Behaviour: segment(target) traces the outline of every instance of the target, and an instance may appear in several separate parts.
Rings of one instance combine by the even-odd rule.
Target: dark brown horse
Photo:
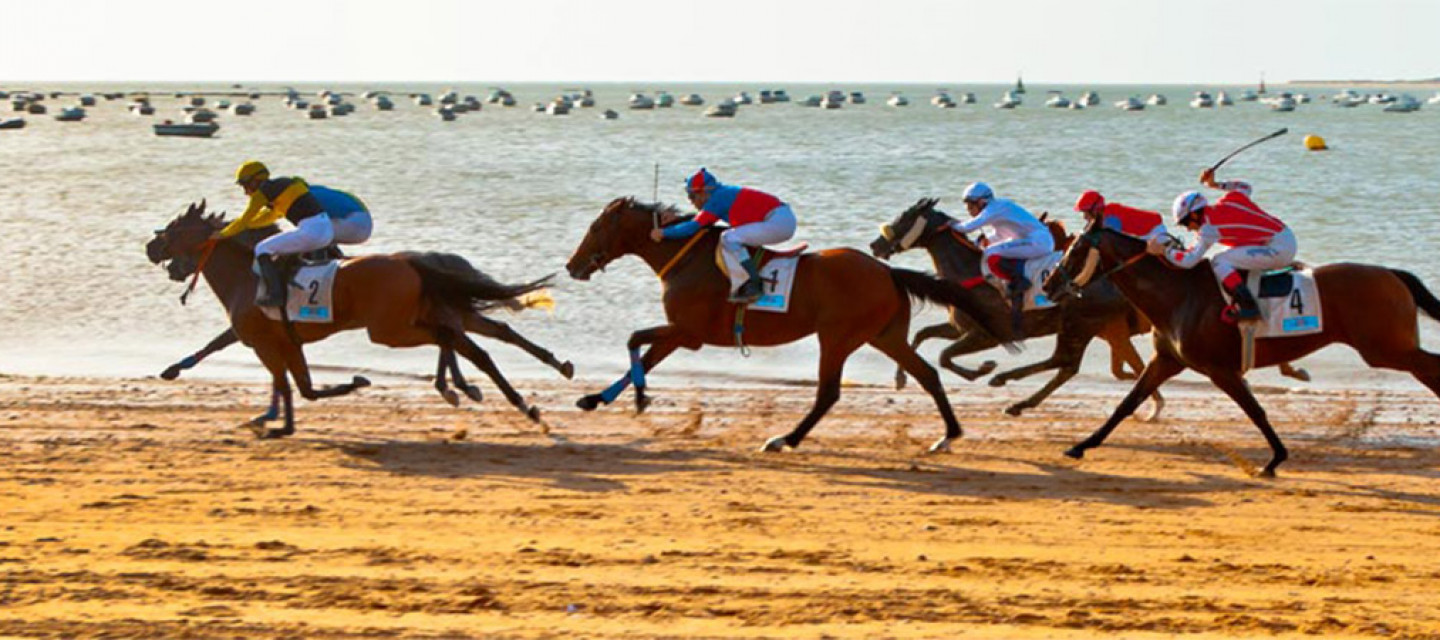
[[[1079,371],[1088,344],[1099,335],[1111,346],[1113,372],[1121,379],[1123,371],[1121,361],[1129,363],[1138,374],[1144,364],[1130,341],[1130,335],[1148,332],[1151,326],[1109,282],[1101,280],[1085,288],[1084,295],[1071,298],[1052,307],[1024,312],[1023,325],[1025,336],[1057,335],[1055,347],[1049,359],[995,375],[989,383],[996,387],[1048,369],[1058,369],[1054,378],[1031,396],[1006,408],[1006,414],[1017,415],[1038,405]],[[882,228],[882,234],[871,243],[872,253],[882,259],[917,247],[928,251],[941,278],[958,284],[981,276],[982,250],[973,241],[949,227],[954,218],[935,208],[938,199],[921,199]],[[954,336],[957,340],[941,352],[940,365],[972,381],[994,370],[996,362],[988,361],[975,371],[954,363],[955,357],[999,346],[989,332],[972,330],[978,325],[971,315],[951,310],[951,322],[937,327],[953,327],[953,334],[931,326],[917,333],[912,346],[917,347],[925,338]],[[984,285],[976,287],[979,313],[992,322],[1003,322],[1011,315],[1010,306],[998,289]],[[1059,221],[1047,222],[1058,246],[1063,248],[1070,240]],[[1157,417],[1164,404],[1158,390],[1154,395],[1154,409],[1147,420]],[[897,383],[903,383],[903,373],[897,373]]]
[[[441,367],[445,365],[445,352],[462,354],[491,378],[508,400],[532,420],[539,421],[539,412],[509,385],[489,355],[465,335],[467,331],[490,336],[516,345],[570,378],[574,368],[518,334],[507,325],[484,317],[480,312],[514,301],[545,286],[549,278],[518,285],[503,285],[483,274],[458,255],[435,253],[404,253],[358,257],[344,261],[334,283],[334,323],[301,323],[290,326],[267,318],[253,302],[257,280],[251,271],[254,239],[276,232],[273,228],[216,242],[200,272],[227,310],[235,336],[253,349],[273,378],[270,410],[250,422],[260,437],[273,438],[294,434],[293,401],[287,373],[307,400],[342,395],[369,384],[359,376],[349,384],[313,389],[302,346],[344,330],[366,329],[372,342],[394,347],[436,345],[442,348]],[[205,215],[203,202],[173,220],[146,245],[147,255],[156,265],[166,261],[172,278],[196,271],[211,235],[224,225],[223,215]],[[284,428],[267,430],[264,424],[278,417],[283,409]]]
[[[868,343],[898,363],[931,395],[946,425],[946,434],[931,447],[931,451],[948,451],[952,441],[963,435],[936,372],[907,343],[912,297],[969,309],[976,295],[923,273],[892,268],[853,249],[832,249],[801,257],[788,313],[750,312],[747,317],[744,338],[752,346],[783,345],[817,333],[820,347],[817,396],[813,408],[790,433],[770,438],[761,449],[769,452],[797,446],[839,398],[843,365],[854,351]],[[637,203],[632,197],[613,200],[596,219],[566,265],[571,277],[584,281],[613,260],[632,254],[645,261],[661,278],[667,324],[635,332],[628,341],[633,371],[603,392],[584,397],[577,404],[586,411],[613,401],[633,380],[638,412],[646,408],[645,375],[678,348],[696,350],[705,345],[736,346],[732,325],[737,305],[728,302],[729,282],[716,265],[714,257],[719,234],[710,229],[691,241],[653,242],[648,238],[658,216],[669,211],[659,205]],[[649,349],[641,356],[638,349],[648,343]]]
[[[1188,368],[1203,374],[1237,403],[1263,434],[1274,454],[1259,475],[1270,478],[1289,454],[1241,374],[1241,335],[1236,326],[1221,321],[1221,310],[1226,304],[1206,262],[1184,271],[1146,253],[1146,242],[1092,225],[1075,242],[1044,287],[1052,297],[1082,290],[1096,274],[1110,278],[1130,301],[1154,323],[1155,354],[1130,392],[1096,433],[1065,452],[1069,457],[1082,458],[1086,450],[1100,446],[1113,429],[1162,383]],[[1440,357],[1420,348],[1416,306],[1440,321],[1440,301],[1410,272],[1372,265],[1341,263],[1319,267],[1313,271],[1322,297],[1323,331],[1309,335],[1256,340],[1254,366],[1261,367],[1292,361],[1327,345],[1338,342],[1354,348],[1370,366],[1406,371],[1440,396]]]

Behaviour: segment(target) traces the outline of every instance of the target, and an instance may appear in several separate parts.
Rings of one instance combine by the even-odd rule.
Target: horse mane
[[[678,206],[669,203],[653,202],[639,202],[633,195],[621,198],[616,198],[605,210],[617,210],[621,208],[633,211],[638,211],[650,215],[669,216],[671,221],[666,227],[691,220],[696,217],[696,214],[681,214]]]

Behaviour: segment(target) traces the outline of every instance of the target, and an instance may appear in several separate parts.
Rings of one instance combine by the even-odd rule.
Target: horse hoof
[[[473,401],[478,403],[483,401],[483,395],[479,388],[474,386],[468,386],[461,388],[464,394]]]
[[[576,406],[583,411],[593,411],[600,405],[602,400],[599,394],[591,394],[581,398],[576,402]]]
[[[353,376],[351,384],[353,389],[359,389],[369,387],[373,384],[371,382],[367,377],[356,375],[358,376]]]
[[[987,375],[995,370],[998,365],[996,361],[984,361],[977,371],[979,376]]]
[[[1307,370],[1298,368],[1297,368],[1286,374],[1293,379],[1304,382],[1311,382],[1311,377]]]
[[[952,444],[953,439],[948,437],[943,437],[928,448],[928,453],[932,454],[947,453],[952,453],[951,442]]]
[[[898,373],[895,377],[895,390],[903,390],[907,383],[908,377],[903,373]]]
[[[439,392],[447,403],[453,407],[458,407],[460,404],[459,395],[453,390],[448,388]]]
[[[1003,387],[1008,381],[1007,379],[1001,376],[995,376],[988,381],[988,386],[996,388]]]
[[[637,393],[636,400],[636,416],[643,414],[652,402],[651,398]]]
[[[574,373],[574,365],[569,361],[560,364],[559,371],[566,380],[573,379]]]
[[[1015,404],[1006,408],[1004,411],[1008,416],[1016,417],[1020,416],[1026,407],[1021,404]]]
[[[180,375],[182,368],[178,365],[173,365],[166,369],[160,374],[160,378],[168,381],[177,379]]]
[[[761,452],[772,453],[784,451],[788,446],[785,440],[784,436],[776,436],[767,440],[760,449]]]
[[[1266,479],[1273,479],[1277,478],[1275,470],[1270,468],[1266,468],[1257,473],[1256,476],[1257,478]]]
[[[525,411],[526,418],[535,423],[541,423],[541,413],[538,407],[532,406]]]
[[[259,439],[264,440],[272,440],[281,439],[294,434],[294,428],[280,428],[278,429],[269,429],[259,436]]]
[[[1076,460],[1083,459],[1085,450],[1077,446],[1069,449],[1064,452],[1065,456]]]

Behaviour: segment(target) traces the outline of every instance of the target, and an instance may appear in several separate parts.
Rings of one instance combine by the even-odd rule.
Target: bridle
[[[1099,265],[1101,254],[1097,238],[1103,229],[1091,229],[1078,236],[1071,250],[1083,247],[1088,252],[1080,274],[1072,278],[1068,269],[1057,269],[1053,277],[1061,277],[1066,293],[1078,295],[1079,291],[1092,282],[1108,278],[1136,264],[1150,254],[1144,250],[1097,275],[1095,273]]]

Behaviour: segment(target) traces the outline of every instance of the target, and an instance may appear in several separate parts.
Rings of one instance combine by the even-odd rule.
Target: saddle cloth
[[[1246,285],[1255,296],[1262,315],[1262,321],[1256,333],[1256,338],[1269,338],[1301,336],[1320,332],[1323,327],[1323,316],[1318,286],[1311,269],[1290,267],[1266,272],[1252,271],[1247,274]],[[1230,302],[1230,295],[1221,287],[1222,295]]]
[[[784,313],[788,312],[793,290],[795,276],[799,262],[808,247],[808,242],[793,246],[777,249],[766,247],[752,250],[751,257],[758,261],[763,288],[763,296],[746,307],[751,310]],[[743,283],[746,274],[731,274],[725,263],[721,249],[717,246],[715,260],[721,270],[731,281],[731,291]],[[738,278],[742,282],[735,282]]]
[[[337,259],[318,264],[308,264],[300,267],[291,278],[291,287],[286,298],[286,312],[291,321],[297,323],[333,323],[333,285],[340,263]],[[279,309],[266,307],[261,310],[272,320],[281,320]],[[263,281],[259,286],[262,292],[264,288]]]
[[[1028,259],[1024,262],[1025,277],[1030,281],[1030,288],[1025,292],[1023,310],[1027,311],[1054,307],[1056,303],[1048,298],[1043,289],[1044,283],[1064,255],[1062,251],[1056,251],[1043,257]],[[1007,282],[999,279],[991,272],[987,263],[982,261],[981,270],[987,281],[993,283],[1001,289],[1002,295],[1008,296]]]

